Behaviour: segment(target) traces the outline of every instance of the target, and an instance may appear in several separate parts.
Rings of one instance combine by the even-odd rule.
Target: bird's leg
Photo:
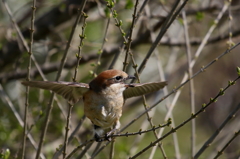
[[[112,129],[112,130],[106,133],[105,136],[105,140],[111,141],[112,139],[110,136],[115,133],[118,129]]]
[[[117,130],[118,132],[119,127],[120,129],[120,123],[118,119],[114,124],[113,127],[114,128],[110,130],[110,131],[105,134],[105,139],[109,141],[111,141],[111,139],[110,135],[114,134]]]

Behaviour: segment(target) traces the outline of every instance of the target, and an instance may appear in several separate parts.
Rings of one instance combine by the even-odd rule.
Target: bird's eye
[[[115,79],[118,80],[118,81],[122,79],[122,76],[116,76]]]

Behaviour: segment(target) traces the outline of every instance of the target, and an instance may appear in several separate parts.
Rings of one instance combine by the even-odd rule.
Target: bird
[[[96,77],[88,84],[84,83],[73,82],[57,81],[24,81],[20,82],[25,86],[34,87],[49,90],[64,97],[71,104],[76,104],[79,100],[83,100],[84,108],[84,113],[89,120],[93,123],[94,131],[94,135],[95,141],[100,142],[106,140],[111,141],[110,135],[114,133],[119,130],[120,126],[120,118],[122,115],[122,108],[125,102],[129,98],[144,95],[152,92],[157,91],[163,88],[167,85],[166,81],[159,82],[137,83],[131,83],[127,84],[126,81],[130,79],[135,79],[136,77],[128,74],[123,71],[114,69],[110,69],[102,72]]]

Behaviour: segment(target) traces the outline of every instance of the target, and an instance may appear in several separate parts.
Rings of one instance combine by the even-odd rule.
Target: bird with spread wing
[[[23,81],[22,84],[26,86],[34,87],[43,89],[50,90],[62,96],[67,99],[69,103],[74,104],[80,100],[83,100],[84,106],[84,112],[86,117],[90,119],[94,126],[95,132],[95,138],[97,142],[105,140],[101,136],[105,134],[105,139],[109,139],[109,135],[110,135],[120,128],[120,124],[119,120],[122,115],[122,108],[126,99],[133,97],[138,96],[144,95],[161,89],[167,85],[167,82],[160,82],[138,83],[126,84],[125,81],[129,79],[133,79],[136,77],[131,76],[124,72],[119,70],[111,69],[113,70],[107,70],[101,73],[88,84],[84,83],[70,82],[61,82],[39,81]]]

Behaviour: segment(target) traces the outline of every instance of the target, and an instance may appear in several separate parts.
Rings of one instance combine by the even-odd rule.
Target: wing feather
[[[166,81],[162,82],[155,82],[143,83],[139,84],[141,83],[130,84],[132,85],[126,89],[123,93],[125,99],[133,97],[138,96],[144,95],[152,92],[157,91],[161,89],[168,84],[167,83]]]
[[[89,90],[89,85],[84,83],[70,82],[60,82],[42,81],[23,81],[22,84],[26,86],[34,87],[43,89],[50,90],[62,96],[70,102],[72,103],[76,103],[77,102],[81,99],[82,99],[82,95]]]

